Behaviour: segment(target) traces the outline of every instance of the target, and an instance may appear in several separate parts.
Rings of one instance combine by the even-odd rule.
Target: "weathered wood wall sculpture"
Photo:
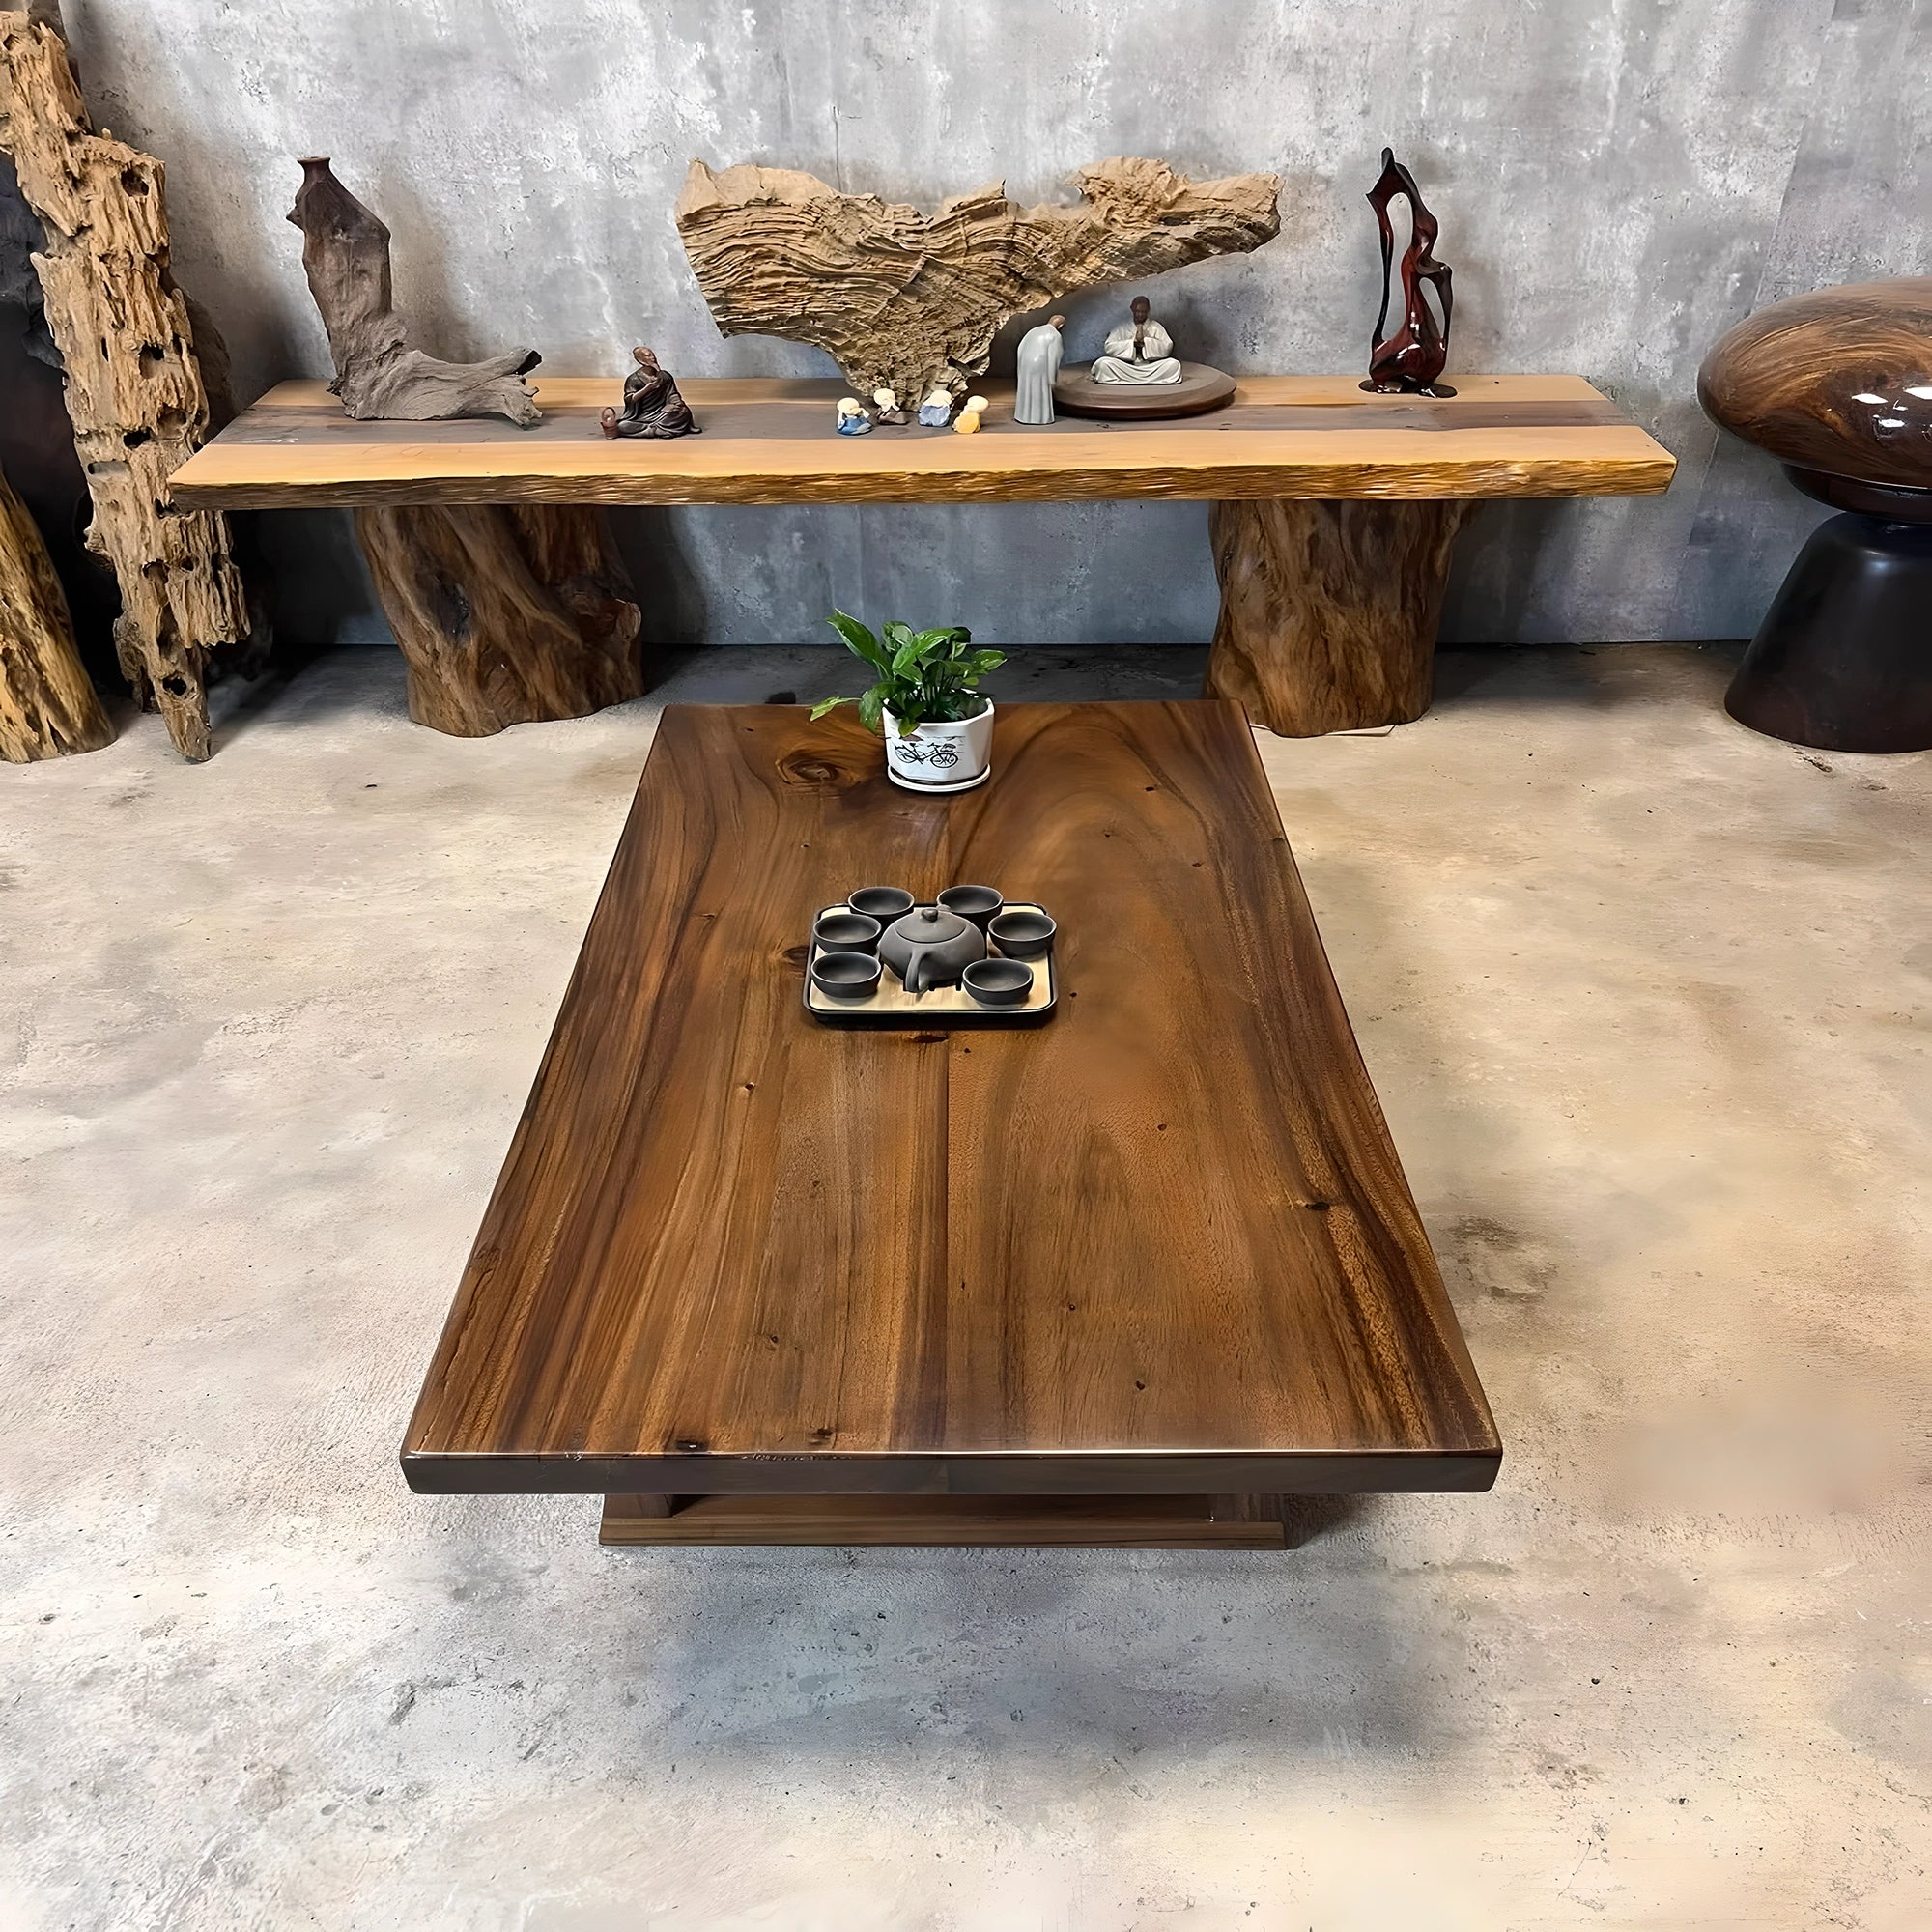
[[[328,157],[302,157],[304,176],[287,219],[303,233],[303,265],[314,300],[325,324],[336,372],[329,388],[341,397],[347,413],[356,419],[430,420],[500,414],[526,428],[542,419],[531,388],[520,379],[542,359],[538,352],[524,348],[473,364],[440,361],[409,345],[405,326],[392,307],[390,233],[381,219],[334,178]]]
[[[47,251],[34,258],[44,295],[48,326],[63,358],[67,404],[95,510],[86,543],[113,566],[124,610],[114,628],[119,661],[142,704],[159,710],[175,746],[190,760],[205,759],[211,749],[204,682],[210,654],[247,636],[249,617],[225,516],[174,510],[167,478],[206,439],[209,409],[186,301],[171,276],[161,163],[90,126],[63,39],[52,24],[22,12],[0,13],[0,143],[14,157],[21,192],[47,230]]]
[[[65,597],[38,529],[22,502],[0,474],[0,758],[19,763],[95,750],[112,741],[113,730],[79,658],[70,625]]]
[[[1251,251],[1277,234],[1279,177],[1258,173],[1195,184],[1156,159],[1117,157],[1084,168],[1074,178],[1082,204],[1024,209],[1007,199],[1000,182],[948,200],[931,216],[869,194],[844,194],[804,172],[738,165],[719,172],[695,159],[673,213],[688,257],[722,334],[767,333],[814,344],[830,353],[858,395],[890,386],[901,397],[923,397],[935,384],[957,389],[987,369],[993,337],[1008,318],[1048,306],[1069,291],[1104,282],[1141,278],[1214,255]]]

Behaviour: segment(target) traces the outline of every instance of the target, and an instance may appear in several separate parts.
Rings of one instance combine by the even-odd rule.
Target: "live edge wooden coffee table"
[[[876,739],[794,707],[668,707],[561,1010],[408,1431],[403,1471],[420,1492],[604,1492],[606,1543],[1021,1544],[1283,1548],[1285,1493],[1489,1489],[1500,1444],[1345,1015],[1240,707],[1210,701],[1016,705],[999,711],[992,782],[961,796],[918,798],[887,783]],[[1060,922],[1060,1010],[1041,1030],[868,1033],[821,1028],[802,1008],[801,951],[812,911],[865,883],[900,884],[924,898],[959,881],[1045,901]]]

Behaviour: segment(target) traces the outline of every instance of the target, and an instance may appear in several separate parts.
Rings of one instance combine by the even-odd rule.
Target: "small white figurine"
[[[1113,330],[1105,339],[1101,355],[1095,358],[1089,373],[1095,384],[1162,384],[1179,383],[1183,379],[1180,361],[1173,355],[1173,341],[1164,327],[1151,317],[1148,299],[1137,296],[1130,304],[1130,323]]]
[[[986,398],[969,394],[961,408],[959,415],[952,426],[956,434],[976,434],[980,427],[980,415],[988,406]]]
[[[870,433],[872,421],[857,398],[848,396],[839,400],[837,407],[837,430],[839,435],[849,436]]]
[[[951,391],[945,385],[935,385],[919,407],[919,420],[923,425],[933,427],[945,427],[952,418],[952,399]]]
[[[874,421],[894,426],[906,424],[910,419],[908,412],[898,405],[895,393],[891,387],[882,387],[873,391],[872,399],[876,407]]]
[[[1066,318],[1054,314],[1047,323],[1034,327],[1019,339],[1016,355],[1016,390],[1014,410],[1014,422],[1032,425],[1048,425],[1055,421],[1053,384],[1061,366],[1065,347],[1061,332]]]

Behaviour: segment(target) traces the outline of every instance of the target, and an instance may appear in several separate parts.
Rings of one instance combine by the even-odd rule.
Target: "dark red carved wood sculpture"
[[[1381,238],[1382,298],[1373,337],[1369,378],[1360,386],[1366,391],[1451,397],[1457,392],[1437,381],[1446,363],[1452,308],[1451,269],[1431,253],[1439,234],[1437,222],[1422,201],[1412,174],[1385,147],[1381,176],[1366,197],[1375,209]],[[1400,328],[1384,338],[1382,331],[1388,316],[1393,236],[1388,208],[1397,195],[1407,198],[1412,235],[1399,265],[1405,309]],[[1439,323],[1425,292],[1426,284],[1440,310]]]

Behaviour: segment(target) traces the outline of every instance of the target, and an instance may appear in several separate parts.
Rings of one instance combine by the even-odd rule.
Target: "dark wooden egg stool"
[[[1719,340],[1699,371],[1699,400],[1712,420],[1781,460],[1798,489],[1843,513],[1823,523],[1803,547],[1726,692],[1728,713],[1755,730],[1794,743],[1845,752],[1897,753],[1932,749],[1932,276],[1847,285],[1786,298],[1750,317]]]

